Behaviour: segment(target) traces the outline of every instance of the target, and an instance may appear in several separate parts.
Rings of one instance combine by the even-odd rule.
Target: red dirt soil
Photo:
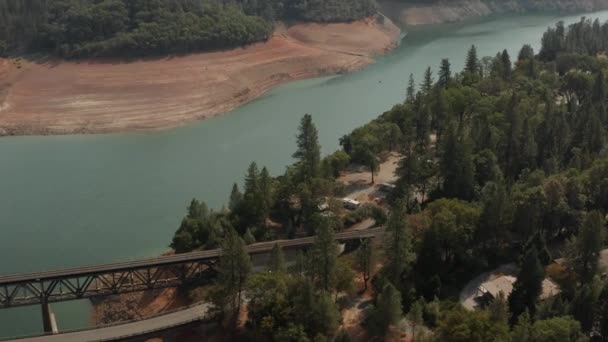
[[[351,23],[329,24],[298,24],[288,28],[279,27],[268,42],[255,44],[249,47],[225,51],[131,62],[119,61],[63,61],[57,60],[28,62],[21,59],[0,59],[0,135],[99,133],[166,128],[222,114],[258,97],[273,87],[288,81],[323,75],[357,70],[373,62],[373,57],[395,48],[400,30],[387,19],[382,23],[372,18]]]

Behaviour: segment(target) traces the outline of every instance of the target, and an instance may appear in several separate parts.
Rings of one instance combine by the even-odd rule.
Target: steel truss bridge
[[[134,261],[116,263],[18,275],[0,276],[0,308],[4,308],[42,304],[44,331],[51,331],[50,310],[50,303],[158,289],[201,283],[210,280],[215,272],[214,267],[222,253],[221,249],[165,256]],[[268,253],[277,244],[283,249],[304,248],[313,244],[316,237],[309,237],[291,240],[280,240],[253,244],[245,247],[249,255]],[[341,242],[371,238],[383,233],[383,228],[371,229],[338,233],[334,237]]]

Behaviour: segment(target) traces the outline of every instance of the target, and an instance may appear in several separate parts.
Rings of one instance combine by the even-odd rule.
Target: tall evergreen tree
[[[423,95],[428,97],[431,93],[432,88],[434,80],[433,79],[433,75],[431,67],[429,65],[425,71],[424,76],[424,80],[422,84],[421,85],[421,90]]]
[[[579,280],[583,283],[589,283],[597,273],[598,269],[598,259],[601,251],[604,245],[605,237],[604,217],[597,211],[592,211],[586,215],[582,226],[578,235],[570,240],[567,247],[567,257],[568,263],[578,276]]]
[[[297,159],[301,174],[303,180],[309,182],[314,178],[318,177],[320,172],[320,147],[318,139],[318,132],[310,114],[306,114],[301,120],[297,137],[297,150],[292,157]]]
[[[391,283],[387,283],[383,288],[381,293],[377,296],[375,307],[370,312],[370,314],[367,319],[367,325],[372,335],[379,336],[384,336],[388,330],[390,326],[397,325],[404,315],[401,306],[401,294]]]
[[[444,58],[446,59],[442,59],[439,72],[439,77],[438,81],[439,85],[445,89],[445,87],[446,89],[451,81],[452,74],[451,76],[451,66],[449,60],[450,59]]]
[[[287,269],[283,252],[280,246],[276,242],[271,250],[270,257],[268,265],[268,269],[272,272],[277,273],[281,272],[284,273]]]
[[[518,275],[512,291],[509,297],[509,307],[512,314],[511,321],[512,323],[516,322],[518,317],[527,309],[533,316],[536,311],[536,305],[538,298],[542,292],[542,283],[545,276],[544,269],[538,257],[538,253],[535,246],[531,246],[524,256],[520,271]]]
[[[443,178],[443,194],[449,198],[458,198],[466,200],[470,200],[473,198],[475,181],[474,176],[474,167],[470,144],[465,139],[462,133],[458,134],[452,125],[447,131],[443,144],[443,151],[441,159],[441,174]]]
[[[416,89],[415,82],[413,74],[410,74],[407,88],[406,93],[406,102],[411,103],[415,100],[416,94]]]
[[[235,183],[234,182],[231,192],[228,206],[229,210],[233,212],[237,212],[243,200],[243,195],[240,191],[237,184]]]
[[[251,261],[249,256],[245,250],[245,243],[233,229],[228,229],[221,245],[222,249],[222,254],[219,259],[217,284],[220,288],[220,292],[214,301],[221,311],[233,318],[239,313],[242,300],[242,293],[248,277],[252,269]]]
[[[501,59],[503,67],[503,76],[502,74],[503,79],[508,80],[511,78],[512,70],[512,65],[510,57],[507,50],[506,49],[502,51],[501,58]]]
[[[358,271],[362,273],[363,278],[364,282],[364,291],[366,291],[368,287],[368,282],[371,277],[371,272],[372,274],[374,263],[374,253],[372,245],[372,241],[370,239],[366,239],[362,241],[361,245],[357,251],[357,255],[356,256],[357,260],[356,267]]]
[[[312,261],[311,266],[313,269],[313,276],[321,288],[326,291],[330,289],[334,280],[338,254],[338,248],[335,241],[334,232],[328,220],[326,219],[321,219],[316,231],[316,238],[312,250]]]
[[[387,223],[387,241],[385,242],[387,258],[387,262],[385,266],[385,271],[387,276],[395,285],[399,286],[404,276],[410,269],[412,264],[415,259],[415,255],[412,249],[410,233],[407,226],[406,203],[402,200],[398,200],[393,207]]]
[[[264,167],[260,174],[259,181],[260,201],[261,211],[261,215],[265,221],[268,217],[273,204],[272,180],[266,167]]]
[[[473,74],[477,74],[479,71],[479,60],[477,54],[477,50],[475,45],[472,45],[468,52],[466,59],[465,66],[465,70],[470,73]]]

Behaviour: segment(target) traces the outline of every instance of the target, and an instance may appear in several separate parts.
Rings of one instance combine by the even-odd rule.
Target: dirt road
[[[176,126],[224,113],[258,97],[273,87],[292,80],[356,70],[373,62],[373,56],[385,53],[396,45],[400,30],[387,19],[382,23],[372,18],[351,23],[329,24],[299,24],[289,27],[279,27],[269,41],[234,50],[178,56],[144,61],[51,61],[0,60],[0,135],[98,133],[163,128]]]

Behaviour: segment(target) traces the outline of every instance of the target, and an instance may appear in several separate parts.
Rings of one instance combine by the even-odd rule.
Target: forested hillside
[[[267,39],[272,34],[274,20],[298,20],[328,22],[355,20],[376,13],[374,0],[319,0],[313,1],[235,0],[231,1],[203,0],[42,0],[35,1],[17,0],[5,0],[0,2],[0,54],[15,51],[49,51],[67,58],[93,56],[142,55],[178,52],[200,51],[240,46]]]
[[[608,280],[601,252],[606,246],[608,201],[608,136],[606,35],[608,24],[583,20],[566,28],[561,22],[545,34],[539,55],[527,44],[513,57],[505,50],[492,57],[478,57],[475,45],[469,49],[464,70],[456,73],[444,58],[435,72],[430,66],[419,84],[410,76],[403,102],[341,139],[342,150],[321,159],[317,130],[310,115],[304,115],[297,134],[296,163],[276,179],[253,163],[246,173],[244,193],[234,185],[227,210],[209,211],[204,203],[193,201],[171,244],[179,252],[220,247],[230,252],[220,261],[216,286],[209,293],[219,316],[233,325],[241,307],[240,291],[246,290],[255,299],[247,304],[247,334],[257,340],[350,341],[347,331],[338,331],[342,315],[358,297],[353,292],[354,271],[360,272],[365,292],[370,279],[373,298],[360,321],[368,339],[393,340],[408,334],[412,341],[605,341],[608,337]],[[395,186],[382,209],[372,203],[348,213],[330,199],[344,195],[343,184],[336,179],[350,163],[366,166],[373,173],[389,152],[401,155]],[[297,256],[295,266],[287,268],[278,246],[273,252],[268,272],[253,273],[243,245],[257,241],[293,237],[295,233],[317,235],[313,248]],[[332,235],[364,217],[373,217],[379,225],[385,226],[390,238],[377,242],[379,251],[364,242],[355,253],[338,257]],[[460,301],[467,283],[484,272],[493,272],[508,264],[514,268],[512,287],[465,311]],[[558,285],[559,291],[543,296],[546,280]]]

